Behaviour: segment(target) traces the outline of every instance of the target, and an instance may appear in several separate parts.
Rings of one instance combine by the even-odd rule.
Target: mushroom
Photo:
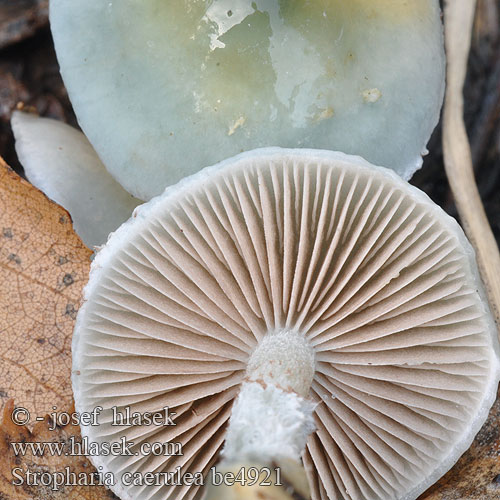
[[[130,217],[134,208],[142,202],[131,196],[109,174],[85,136],[75,129],[61,122],[21,111],[14,111],[12,118],[12,127],[16,141],[15,145],[17,154],[29,181],[49,197],[70,212],[75,230],[89,248],[103,244],[110,233]]]
[[[421,155],[438,118],[444,90],[444,53],[438,0],[375,0],[280,2],[276,0],[150,1],[50,0],[50,19],[61,71],[80,124],[111,174],[135,197],[146,200],[162,192],[165,187],[202,168],[246,150],[264,146],[307,147],[335,149],[365,157],[369,161],[395,169],[406,180],[422,163]]]
[[[485,419],[493,401],[500,375],[499,348],[494,324],[483,291],[471,247],[457,223],[424,195],[388,169],[374,167],[361,158],[329,151],[270,149],[250,151],[193,175],[137,209],[132,219],[120,227],[96,256],[74,333],[72,377],[76,408],[81,414],[101,406],[99,425],[81,427],[84,438],[107,447],[110,442],[130,443],[131,456],[103,454],[90,457],[96,466],[116,477],[112,490],[123,499],[187,499],[201,497],[200,480],[192,486],[182,480],[188,474],[207,473],[219,457],[224,471],[239,463],[304,462],[314,500],[331,498],[359,500],[414,499],[450,468],[469,445]],[[146,417],[160,425],[147,425]]]

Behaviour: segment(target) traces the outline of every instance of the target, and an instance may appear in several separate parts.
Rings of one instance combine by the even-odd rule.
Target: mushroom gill
[[[272,334],[281,343],[288,333],[299,365],[310,366],[308,348],[314,355],[314,371],[292,386],[314,405],[315,429],[309,436],[302,455],[314,500],[332,498],[362,500],[413,499],[449,469],[474,439],[494,398],[500,372],[495,329],[482,289],[471,248],[458,224],[425,196],[387,169],[373,167],[360,158],[324,151],[267,149],[244,154],[193,175],[136,210],[134,217],[115,232],[94,260],[85,303],[78,316],[73,345],[73,383],[77,411],[83,412],[102,405],[101,425],[82,427],[83,435],[96,442],[133,441],[134,456],[93,456],[93,462],[118,478],[113,490],[123,499],[189,499],[202,497],[197,485],[123,485],[124,474],[173,472],[179,466],[184,472],[209,471],[223,446],[231,408],[252,363],[252,373],[265,375],[259,345],[266,343],[269,356],[279,358]],[[112,408],[119,412],[176,413],[173,426],[112,426]],[[143,443],[180,443],[183,455],[156,456],[139,452]]]

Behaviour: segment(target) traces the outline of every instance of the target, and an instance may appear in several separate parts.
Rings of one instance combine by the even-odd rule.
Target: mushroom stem
[[[302,464],[298,462],[285,460],[276,461],[271,464],[253,463],[235,463],[228,465],[218,466],[207,488],[204,500],[307,500],[311,498],[309,486],[305,470]],[[230,485],[233,477],[234,483]]]
[[[232,463],[240,461],[255,461],[269,463],[278,459],[288,459],[299,461],[301,454],[305,447],[308,435],[315,429],[313,415],[315,404],[301,397],[293,392],[287,392],[272,384],[265,386],[258,382],[243,382],[239,396],[234,404],[231,417],[226,435],[226,442],[222,455],[224,463]]]
[[[315,403],[306,398],[310,388],[315,368],[314,352],[304,336],[299,332],[283,329],[266,334],[250,358],[247,371],[248,378],[242,385],[237,399],[234,404],[228,428],[220,466],[216,469],[221,476],[212,475],[209,479],[213,498],[250,498],[256,493],[256,488],[264,487],[266,494],[270,494],[269,486],[283,489],[276,498],[289,498],[291,481],[283,480],[281,466],[286,464],[294,470],[292,477],[299,480],[304,498],[308,498],[309,492],[306,476],[300,458],[309,435],[315,428],[313,415]],[[234,492],[220,493],[220,487],[224,490],[233,485],[231,481],[221,482],[221,477],[234,474],[242,480]],[[245,491],[240,497],[236,491]]]
[[[207,495],[206,500],[245,500],[264,498],[284,500],[293,499],[309,499],[310,495],[308,481],[300,457],[305,448],[307,437],[315,428],[313,414],[315,404],[303,398],[294,392],[288,392],[275,385],[248,381],[242,384],[241,391],[234,405],[228,429],[222,462],[209,472]]]

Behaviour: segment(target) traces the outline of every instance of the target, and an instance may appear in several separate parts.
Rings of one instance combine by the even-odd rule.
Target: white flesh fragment
[[[15,147],[20,161],[24,168],[26,176],[30,182],[42,191],[50,198],[68,210],[73,220],[75,230],[89,248],[105,243],[109,234],[130,217],[135,207],[142,203],[124,190],[108,173],[91,145],[83,134],[70,126],[58,121],[23,112],[15,111],[12,118],[12,126],[16,141]]]

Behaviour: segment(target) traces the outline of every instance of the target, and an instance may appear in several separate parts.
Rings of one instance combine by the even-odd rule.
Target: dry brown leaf
[[[97,483],[96,470],[85,456],[72,455],[77,448],[71,442],[81,443],[81,437],[79,427],[74,425],[68,425],[50,430],[53,426],[51,419],[47,416],[43,422],[37,422],[31,433],[25,426],[16,426],[12,421],[11,415],[14,408],[14,404],[11,399],[4,407],[3,421],[0,427],[0,482],[0,500],[108,500],[118,498],[102,485],[72,486],[67,483],[75,482],[77,477],[80,482]],[[19,443],[62,443],[62,456],[46,451],[43,456],[38,456],[30,451],[24,454],[15,452],[13,445]],[[62,478],[67,484],[54,489]],[[54,477],[53,485],[48,485],[49,479]],[[55,473],[64,474],[64,476],[53,475]],[[27,474],[28,469],[32,475]],[[32,484],[36,481],[38,485]]]
[[[500,499],[500,388],[499,388],[497,400],[491,410],[487,421],[479,432],[470,448],[450,471],[425,493],[421,496],[419,500],[487,500]]]
[[[91,251],[85,247],[73,230],[71,220],[66,211],[46,198],[42,193],[18,176],[0,158],[0,403],[2,408],[10,397],[20,406],[27,408],[31,414],[31,422],[37,416],[43,416],[51,412],[54,405],[61,411],[67,411],[73,402],[70,378],[71,366],[71,340],[75,317],[81,300],[82,288],[88,278]]]

